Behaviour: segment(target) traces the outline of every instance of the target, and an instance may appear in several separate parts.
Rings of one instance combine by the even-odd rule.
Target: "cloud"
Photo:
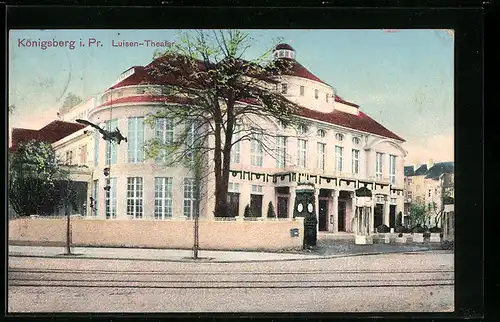
[[[426,138],[421,142],[408,142],[405,144],[405,148],[408,152],[404,163],[407,165],[426,163],[432,160],[436,162],[454,161],[454,134],[444,134],[442,135],[437,135]]]

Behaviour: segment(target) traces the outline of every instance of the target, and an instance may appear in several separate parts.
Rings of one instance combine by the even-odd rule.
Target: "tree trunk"
[[[65,206],[65,210],[67,219],[67,223],[66,242],[66,255],[71,255],[71,228],[70,217],[70,213],[68,210],[68,202],[66,199]]]

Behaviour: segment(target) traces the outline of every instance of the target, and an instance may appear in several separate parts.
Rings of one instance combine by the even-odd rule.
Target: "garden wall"
[[[113,220],[71,219],[72,241],[73,246],[124,247],[187,249],[193,248],[194,221],[190,220],[179,221],[171,220],[166,221],[152,220]],[[303,241],[303,221],[300,217],[296,220],[276,221],[219,221],[199,220],[199,249],[214,250],[275,250],[295,248],[301,248]],[[26,245],[64,245],[66,240],[66,219],[62,218],[55,219],[37,218],[23,218],[9,221],[9,244]],[[291,229],[298,229],[300,234],[296,237],[292,237]]]

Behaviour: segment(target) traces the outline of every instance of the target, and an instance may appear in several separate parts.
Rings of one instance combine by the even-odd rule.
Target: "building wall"
[[[74,246],[93,246],[110,247],[114,246],[185,249],[191,249],[193,245],[193,221],[187,221],[171,220],[167,221],[157,220],[144,220],[140,221],[130,220],[98,220],[72,219],[72,241]],[[199,220],[199,248],[207,250],[233,250],[237,249],[246,250],[276,250],[302,247],[303,239],[303,222],[300,217],[295,220],[279,221],[245,222],[241,221],[209,221]],[[14,219],[9,222],[9,243],[14,244],[18,243],[64,245],[66,238],[66,219]],[[291,237],[290,229],[298,229],[299,236]]]

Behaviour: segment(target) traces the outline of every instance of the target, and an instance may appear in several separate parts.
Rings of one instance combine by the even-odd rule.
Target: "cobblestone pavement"
[[[8,312],[271,312],[431,312],[454,311],[454,278],[453,255],[442,251],[418,252],[286,261],[222,263],[164,262],[159,261],[13,257],[9,258],[8,293]]]

